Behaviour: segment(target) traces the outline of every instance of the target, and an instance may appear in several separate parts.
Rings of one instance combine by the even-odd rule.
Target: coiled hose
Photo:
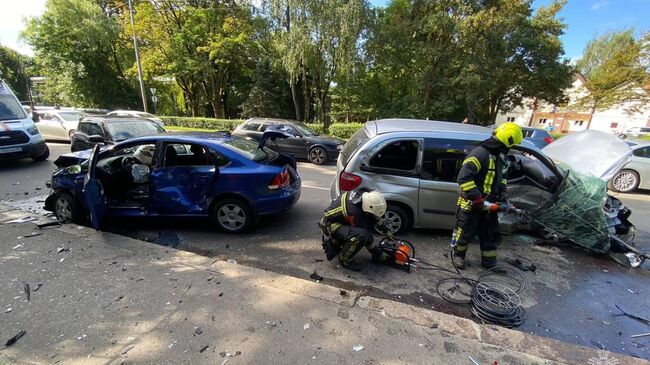
[[[485,271],[476,279],[468,278],[460,272],[454,260],[453,250],[450,255],[455,271],[420,260],[419,270],[433,270],[447,272],[454,275],[439,280],[436,284],[436,291],[440,297],[449,302],[456,304],[467,305],[474,316],[483,322],[495,324],[510,328],[517,327],[523,323],[527,315],[521,304],[520,294],[524,291],[526,284],[524,274],[519,270],[513,267],[498,265]],[[462,298],[458,299],[453,296],[458,292]],[[503,280],[511,283],[506,284],[502,283]]]

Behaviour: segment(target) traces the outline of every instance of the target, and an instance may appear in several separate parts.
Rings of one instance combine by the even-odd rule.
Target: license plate
[[[10,153],[21,152],[23,148],[19,147],[11,147],[9,148],[0,148],[0,154],[5,154]]]

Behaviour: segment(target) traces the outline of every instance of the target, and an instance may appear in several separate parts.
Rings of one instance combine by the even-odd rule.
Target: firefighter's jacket
[[[470,152],[463,162],[457,178],[457,182],[460,187],[462,200],[469,201],[473,201],[480,197],[490,201],[494,201],[504,193],[506,192],[507,181],[504,175],[504,160],[507,150],[501,142],[491,137]]]
[[[374,217],[374,215],[367,213],[362,210],[361,195],[362,193],[354,191],[345,192],[332,202],[325,212],[322,222],[328,228],[331,234],[343,225],[347,225],[371,230],[376,226],[384,223]]]

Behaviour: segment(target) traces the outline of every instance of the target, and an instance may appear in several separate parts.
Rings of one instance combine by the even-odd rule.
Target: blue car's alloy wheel
[[[250,224],[253,218],[252,212],[248,205],[242,200],[229,198],[231,199],[225,199],[215,204],[213,208],[213,218],[221,230],[231,233],[238,233],[244,231]]]

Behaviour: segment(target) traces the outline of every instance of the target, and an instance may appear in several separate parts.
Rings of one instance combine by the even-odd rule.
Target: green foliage
[[[12,49],[0,45],[0,78],[6,82],[15,93],[19,100],[24,101],[29,100],[28,85],[28,76],[25,71],[25,66],[31,62],[29,58],[20,54]]]
[[[336,123],[329,126],[330,135],[344,139],[348,139],[358,130],[365,125],[361,123]]]
[[[210,118],[190,117],[160,116],[166,126],[170,126],[190,128],[212,130],[219,130],[232,131],[240,124],[244,122],[244,120],[238,119],[220,119]]]
[[[136,107],[137,99],[133,82],[126,79],[123,70],[127,61],[117,49],[125,49],[125,40],[120,38],[120,28],[116,19],[108,16],[97,3],[89,0],[47,0],[44,15],[29,20],[22,37],[35,49],[35,71],[47,79],[40,93],[44,99],[39,102],[80,107],[98,107],[102,108],[125,107]]]
[[[289,100],[288,89],[285,84],[271,68],[270,62],[264,61],[257,65],[253,79],[252,86],[246,99],[241,106],[242,111],[241,114],[244,117],[257,117],[280,118],[289,119],[293,117],[287,101]]]
[[[645,86],[650,74],[643,61],[644,49],[644,39],[637,40],[632,29],[625,31],[607,33],[591,41],[587,46],[582,57],[577,63],[576,67],[588,80],[587,87],[590,93],[577,101],[577,105],[590,106],[593,111],[606,109],[614,105],[627,103],[628,109],[634,111],[650,101],[649,93],[639,92],[639,87]]]

